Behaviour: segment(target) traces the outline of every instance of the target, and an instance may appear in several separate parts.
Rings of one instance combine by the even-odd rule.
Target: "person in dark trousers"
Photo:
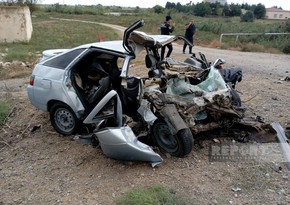
[[[193,19],[191,19],[188,24],[185,25],[185,38],[192,43],[193,46],[194,44],[194,36],[196,29]],[[183,49],[183,53],[185,54],[185,50],[187,46],[187,45],[184,41]],[[192,54],[192,46],[189,46],[189,53]]]
[[[172,19],[171,16],[166,16],[166,20],[161,26],[161,35],[170,35],[174,30],[174,23],[171,24]],[[161,48],[161,60],[165,59],[164,58],[165,53],[165,49],[167,46],[168,50],[166,57],[168,57],[166,58],[170,57],[171,53],[172,53],[173,47],[171,43],[167,44]]]

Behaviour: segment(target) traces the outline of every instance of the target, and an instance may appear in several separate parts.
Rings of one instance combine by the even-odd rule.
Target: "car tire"
[[[168,125],[167,124],[164,120],[157,120],[151,127],[151,132],[154,143],[157,144],[161,151],[168,153],[173,156],[179,157],[181,158],[185,157],[191,152],[193,143],[193,137],[191,132],[189,128],[183,129],[178,131],[176,135],[173,135],[170,130]]]
[[[63,135],[68,136],[66,135],[71,135],[76,133],[79,127],[80,123],[79,119],[76,116],[72,109],[67,105],[63,103],[59,102],[53,105],[50,110],[50,120],[52,125],[57,132]]]

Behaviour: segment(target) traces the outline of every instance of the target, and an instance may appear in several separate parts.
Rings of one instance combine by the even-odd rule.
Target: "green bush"
[[[4,124],[5,120],[9,114],[11,110],[11,109],[10,105],[6,102],[2,101],[0,101],[0,125],[2,126]]]
[[[162,6],[157,5],[153,7],[155,13],[159,13],[157,14],[163,13],[164,10]]]
[[[284,52],[282,53],[289,54],[290,54],[290,43],[289,43],[285,46],[284,47],[282,51]]]
[[[254,22],[254,15],[252,11],[247,11],[245,14],[241,15],[241,22]]]
[[[286,30],[285,28],[286,32],[290,32],[290,19],[287,19],[286,24]]]
[[[116,202],[117,205],[167,205],[193,205],[194,203],[189,201],[191,200],[190,199],[183,196],[176,195],[174,191],[170,191],[170,189],[160,185],[155,185],[146,189],[144,188],[137,188],[130,191],[123,196],[117,199]]]

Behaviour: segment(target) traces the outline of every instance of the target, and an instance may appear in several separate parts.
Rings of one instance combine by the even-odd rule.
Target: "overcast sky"
[[[54,3],[73,5],[79,4],[84,5],[93,5],[100,4],[104,6],[110,6],[114,5],[119,6],[134,7],[138,6],[144,8],[151,8],[155,6],[156,5],[160,5],[164,7],[165,7],[166,2],[172,2],[176,3],[180,2],[183,5],[191,1],[189,0],[42,0],[43,5],[44,4],[56,4]],[[233,3],[239,3],[237,4],[247,3],[251,5],[253,4],[257,4],[261,3],[265,5],[266,9],[267,8],[274,6],[282,7],[285,10],[289,10],[290,12],[290,0],[227,0],[228,4]],[[196,4],[197,3],[203,1],[201,0],[192,0],[192,2]]]

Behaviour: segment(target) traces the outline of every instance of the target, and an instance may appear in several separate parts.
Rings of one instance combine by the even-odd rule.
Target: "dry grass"
[[[262,45],[253,43],[243,43],[236,44],[238,43],[233,44],[229,43],[222,43],[219,48],[218,46],[219,42],[218,42],[212,41],[214,42],[211,42],[209,47],[216,48],[218,48],[230,50],[248,52],[259,52],[270,53],[274,53],[278,54],[282,53],[279,49],[273,48],[268,48]],[[216,46],[218,47],[215,47]]]
[[[216,39],[212,41],[208,44],[208,47],[213,48],[220,48],[221,44],[220,44],[219,40]]]
[[[8,67],[0,66],[0,80],[10,79],[15,78],[19,78],[28,77],[31,73],[34,66],[36,62],[35,62],[28,65],[20,65],[20,63],[13,63],[9,66]]]

